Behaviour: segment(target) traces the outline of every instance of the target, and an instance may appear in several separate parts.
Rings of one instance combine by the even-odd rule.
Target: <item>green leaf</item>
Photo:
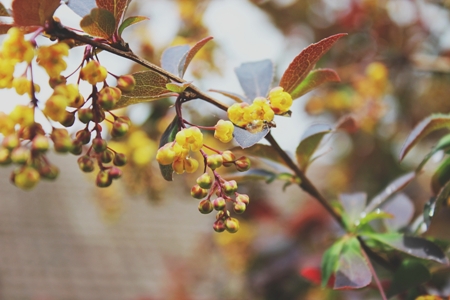
[[[434,114],[421,121],[413,130],[408,137],[404,143],[400,152],[400,158],[399,156],[400,161],[402,160],[415,144],[428,134],[436,130],[450,127],[450,115],[438,114]]]
[[[371,233],[365,232],[360,234],[368,237],[378,241],[395,249],[410,255],[420,258],[428,260],[432,260],[444,264],[448,264],[448,260],[444,252],[437,245],[430,241],[426,239],[417,237],[410,236],[406,236],[400,233],[395,232],[383,233]]]
[[[367,193],[355,193],[351,194],[340,194],[339,199],[343,207],[348,224],[348,225],[353,226],[358,224],[362,216],[362,212],[363,212],[366,205],[367,197]]]
[[[47,20],[52,19],[53,15],[56,10],[60,5],[60,0],[35,0],[31,1],[27,0],[14,0],[12,3],[12,12],[14,20],[14,24],[17,26],[44,26]]]
[[[438,168],[433,175],[431,179],[431,186],[434,193],[434,194],[438,194],[441,189],[446,183],[450,181],[450,157],[447,157],[439,166]]]
[[[173,74],[178,75],[176,76],[182,77],[182,71],[183,67],[181,65],[190,48],[190,45],[178,45],[180,46],[175,46],[167,48],[163,53],[161,57],[161,64],[162,68]]]
[[[374,220],[381,219],[391,219],[395,217],[391,214],[380,210],[376,210],[371,212],[366,215],[363,216],[358,222],[358,227],[360,227]]]
[[[112,36],[115,30],[116,22],[113,14],[107,10],[99,8],[95,8],[91,10],[90,14],[83,17],[80,23],[81,28],[87,33],[93,36],[102,37],[100,38],[108,39]]]
[[[188,87],[189,87],[192,82],[193,81],[188,81],[190,82],[176,83],[177,82],[167,83],[166,85],[166,89],[175,93],[181,94],[180,93],[184,92],[184,90]]]
[[[322,276],[321,281],[321,286],[324,287],[326,286],[331,276],[335,271],[337,267],[341,251],[344,245],[344,239],[340,239],[334,243],[331,247],[326,250],[322,258],[321,267]]]
[[[335,272],[335,278],[334,289],[340,290],[345,289],[355,289],[362,288],[370,284],[372,277],[371,272],[366,260],[362,254],[360,244],[356,237],[347,240],[341,252]]]
[[[192,60],[195,55],[196,55],[198,51],[200,51],[203,46],[212,39],[214,38],[212,37],[207,37],[197,42],[186,54],[182,60],[180,65],[181,73],[180,77],[183,77],[185,73],[188,66]]]
[[[440,191],[436,198],[434,198],[429,202],[427,203],[423,213],[424,213],[424,219],[428,227],[430,225],[431,219],[433,216],[438,214],[442,208],[447,207],[450,195],[450,181],[448,181]]]
[[[120,23],[127,8],[129,3],[132,0],[96,0],[97,6],[102,9],[104,9],[110,12],[111,12],[114,17],[116,26]]]
[[[372,199],[367,206],[364,212],[368,213],[372,211],[381,205],[388,200],[390,196],[404,188],[407,185],[415,178],[416,174],[415,172],[410,172],[396,179],[390,183],[388,185],[383,191]]]
[[[319,86],[324,83],[331,82],[339,82],[340,80],[339,76],[334,70],[330,69],[317,69],[310,72],[304,80],[290,93],[293,99],[298,98]]]
[[[400,266],[396,271],[393,278],[392,282],[387,292],[387,296],[389,298],[401,293],[417,287],[431,279],[431,275],[429,271],[423,264],[416,260],[410,259],[406,259],[408,260],[403,260]]]
[[[67,4],[68,7],[72,9],[75,13],[82,17],[83,17],[89,14],[92,9],[97,7],[96,1],[94,0],[69,0]]]
[[[276,173],[263,169],[255,169],[253,168],[245,172],[235,172],[227,174],[224,177],[225,180],[235,180],[239,182],[243,181],[252,180],[263,180],[267,182],[268,183],[272,182],[276,179],[277,175]]]
[[[124,30],[130,26],[145,20],[148,20],[149,18],[142,16],[131,16],[133,17],[129,17],[123,21],[120,25],[118,29],[118,35],[121,36]]]
[[[271,161],[278,163],[287,167],[289,167],[288,166],[279,154],[274,148],[269,145],[257,144],[254,145],[244,150],[243,151],[241,147],[236,147],[232,149],[230,149],[236,156],[243,155],[257,157],[270,160]]]
[[[306,48],[298,55],[294,59],[288,67],[284,73],[280,81],[280,86],[283,87],[286,92],[291,93],[298,87],[307,76],[314,66],[319,59],[332,47],[334,43],[347,34],[337,34],[319,41],[318,43],[312,44]]]
[[[176,95],[172,93],[166,88],[166,84],[170,83],[170,80],[168,78],[148,69],[147,71],[143,71],[132,74],[136,81],[136,85],[133,91],[127,93],[123,93],[117,104],[114,108],[119,108],[128,106],[133,104],[145,102],[152,101],[163,98]]]
[[[311,161],[312,156],[321,142],[324,135],[332,131],[332,129],[329,125],[323,124],[315,124],[310,126],[303,135],[299,144],[296,150],[297,161],[301,170],[305,172]]]
[[[219,93],[225,96],[230,98],[239,103],[246,102],[248,102],[248,98],[247,100],[244,96],[230,92],[215,89],[211,89],[208,91]]]
[[[246,130],[239,127],[235,126],[233,135],[235,140],[240,146],[242,149],[248,148],[254,145],[260,141],[269,133],[270,129],[267,127],[263,128],[262,131],[256,133],[252,133]]]
[[[274,68],[273,64],[270,59],[265,60],[254,62],[244,63],[235,69],[235,72],[237,76],[241,86],[247,98],[248,98],[251,103],[255,97],[267,97],[271,84],[273,80],[274,72]]]
[[[179,120],[178,116],[175,116],[173,120],[166,129],[163,133],[161,137],[159,147],[161,147],[170,142],[174,141],[177,133],[178,133],[180,126]],[[164,179],[168,181],[172,181],[173,179],[173,171],[172,164],[167,165],[163,165],[159,164],[160,170],[162,175]]]
[[[450,134],[448,134],[441,138],[436,146],[433,147],[432,151],[428,153],[416,169],[416,173],[420,172],[428,160],[436,153],[441,150],[446,151],[450,150]]]

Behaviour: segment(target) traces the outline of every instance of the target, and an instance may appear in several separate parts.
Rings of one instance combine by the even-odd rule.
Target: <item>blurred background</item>
[[[1,168],[0,235],[0,299],[129,299],[134,300],[173,299],[182,300],[193,299],[379,299],[379,294],[373,286],[354,292],[337,292],[320,288],[317,281],[322,254],[342,232],[317,203],[295,185],[287,186],[279,179],[267,185],[264,181],[246,180],[239,183],[239,191],[250,195],[250,206],[239,218],[242,227],[237,234],[215,233],[212,229],[214,215],[201,215],[197,210],[197,203],[188,193],[199,174],[176,176],[174,182],[164,182],[154,159],[160,135],[173,118],[172,99],[163,99],[156,102],[136,105],[120,112],[130,116],[134,126],[127,138],[111,142],[112,147],[130,156],[130,162],[124,169],[124,178],[105,189],[96,189],[93,178],[79,172],[74,156],[55,155],[51,158],[61,169],[61,176],[53,183],[44,182],[31,192],[19,191],[8,182],[10,168]],[[125,31],[124,37],[134,52],[158,65],[163,49],[174,45],[191,44],[207,36],[214,37],[192,62],[185,77],[204,90],[217,89],[243,94],[233,70],[242,63],[271,58],[277,67],[274,86],[293,58],[306,46],[336,33],[347,33],[319,63],[318,67],[334,68],[341,77],[341,84],[328,84],[297,100],[292,109],[292,118],[277,117],[274,135],[284,149],[293,153],[305,129],[316,122],[334,124],[351,113],[357,125],[349,132],[339,132],[328,138],[319,150],[322,154],[308,170],[308,175],[329,200],[337,200],[339,193],[367,192],[370,199],[394,179],[416,167],[443,132],[437,132],[421,142],[400,165],[397,158],[402,144],[415,125],[431,113],[450,113],[450,2],[446,0],[262,0],[207,0],[133,1],[126,15],[142,15],[151,18]],[[409,203],[405,209],[405,222],[409,223],[422,212],[424,204],[431,198],[430,180],[439,160],[439,153],[404,191]],[[194,101],[185,107],[195,124],[212,125],[224,114],[205,103]],[[140,71],[141,67],[102,52],[99,59],[114,75]],[[77,27],[80,19],[66,7],[61,7],[56,13],[65,25]],[[444,271],[439,282],[431,282],[427,288],[449,296],[450,284]],[[79,65],[82,49],[74,49],[69,59],[69,71]],[[283,171],[280,167],[254,159],[253,165],[277,172]],[[10,111],[16,102],[3,100],[1,110]],[[16,95],[5,93],[4,98],[26,101]],[[376,266],[382,280],[389,275]],[[441,238],[449,238],[447,232],[439,232]],[[230,103],[226,98],[215,95],[220,100]]]

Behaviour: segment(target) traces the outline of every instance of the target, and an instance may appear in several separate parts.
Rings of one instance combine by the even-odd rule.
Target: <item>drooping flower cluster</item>
[[[244,127],[251,131],[258,131],[267,123],[272,122],[276,114],[283,114],[289,111],[292,104],[292,98],[290,94],[286,92],[284,92],[282,87],[277,87],[272,89],[269,93],[268,99],[262,97],[258,97],[254,99],[252,104],[244,103],[236,103],[228,108],[228,117],[232,123],[240,127]]]

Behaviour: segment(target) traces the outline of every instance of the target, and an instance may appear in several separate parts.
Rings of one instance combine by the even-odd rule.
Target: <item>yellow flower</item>
[[[64,121],[67,115],[66,110],[67,105],[68,107],[68,99],[65,97],[61,95],[52,95],[46,102],[43,110],[44,114],[50,118],[55,121],[60,122]]]
[[[81,69],[80,73],[81,79],[87,81],[92,85],[96,84],[97,83],[102,82],[106,79],[107,75],[107,70],[96,61],[91,60]]]
[[[3,112],[0,112],[0,133],[4,135],[5,136],[9,135],[15,132],[15,123],[8,115]]]
[[[245,103],[235,103],[229,107],[227,111],[228,117],[230,121],[238,126],[242,127],[246,126],[248,122],[244,120],[244,114],[246,110],[249,106],[249,104]]]
[[[159,164],[164,165],[168,165],[173,163],[176,157],[180,155],[181,150],[179,144],[176,148],[176,143],[172,142],[170,142],[165,144],[165,145],[158,149],[157,153],[156,158]]]
[[[195,172],[198,168],[199,164],[197,160],[193,158],[189,157],[186,157],[184,161],[184,166],[185,170],[187,173],[191,173]]]
[[[289,111],[293,101],[291,96],[289,93],[285,92],[284,91],[282,87],[274,87],[269,93],[269,95],[270,105],[273,111],[277,114],[282,114],[288,111]]]
[[[54,88],[54,92],[53,95],[59,95],[66,98],[66,100],[68,104],[67,106],[77,108],[81,107],[84,103],[84,99],[82,95],[80,95],[78,87],[76,84],[59,84]]]
[[[228,143],[229,142],[233,139],[233,135],[234,127],[233,123],[229,121],[219,120],[216,125],[215,128],[214,137],[224,143]]]
[[[8,30],[8,37],[4,40],[1,51],[3,58],[10,61],[11,63],[24,62],[30,63],[34,56],[34,49],[32,44],[24,39],[24,34],[18,27],[13,27]]]
[[[193,151],[198,151],[202,148],[203,144],[203,135],[199,128],[195,127],[189,127],[191,128],[186,128],[180,131],[176,134],[175,140],[178,144],[184,148],[189,149]]]
[[[15,70],[14,63],[4,58],[0,52],[0,88],[10,88],[12,87],[14,68]]]
[[[13,79],[12,85],[15,89],[18,95],[23,95],[26,93],[31,97],[32,90],[31,89],[31,81],[29,80],[25,77],[21,76]],[[35,84],[34,85],[35,92],[39,92],[41,90],[40,89],[39,85]]]
[[[17,105],[10,114],[9,117],[14,123],[14,124],[18,124],[24,127],[31,125],[34,123],[34,108],[23,105]]]
[[[58,43],[48,46],[42,46],[38,48],[37,53],[37,63],[44,68],[50,77],[51,78],[58,78],[62,72],[67,68],[67,63],[63,60],[62,56],[68,56],[69,52],[69,46],[65,43]]]
[[[248,122],[246,123],[248,124],[254,121],[265,121],[269,122],[273,120],[274,116],[274,111],[273,111],[268,103],[267,99],[266,99],[262,97],[257,97],[245,112],[244,116],[244,120]]]

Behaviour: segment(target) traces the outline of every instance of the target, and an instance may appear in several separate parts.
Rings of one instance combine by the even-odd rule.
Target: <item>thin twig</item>
[[[384,290],[378,277],[375,271],[368,255],[364,249],[362,246],[361,251],[367,262],[367,264],[372,274],[378,288],[380,292],[381,296],[383,300],[387,300]]]

